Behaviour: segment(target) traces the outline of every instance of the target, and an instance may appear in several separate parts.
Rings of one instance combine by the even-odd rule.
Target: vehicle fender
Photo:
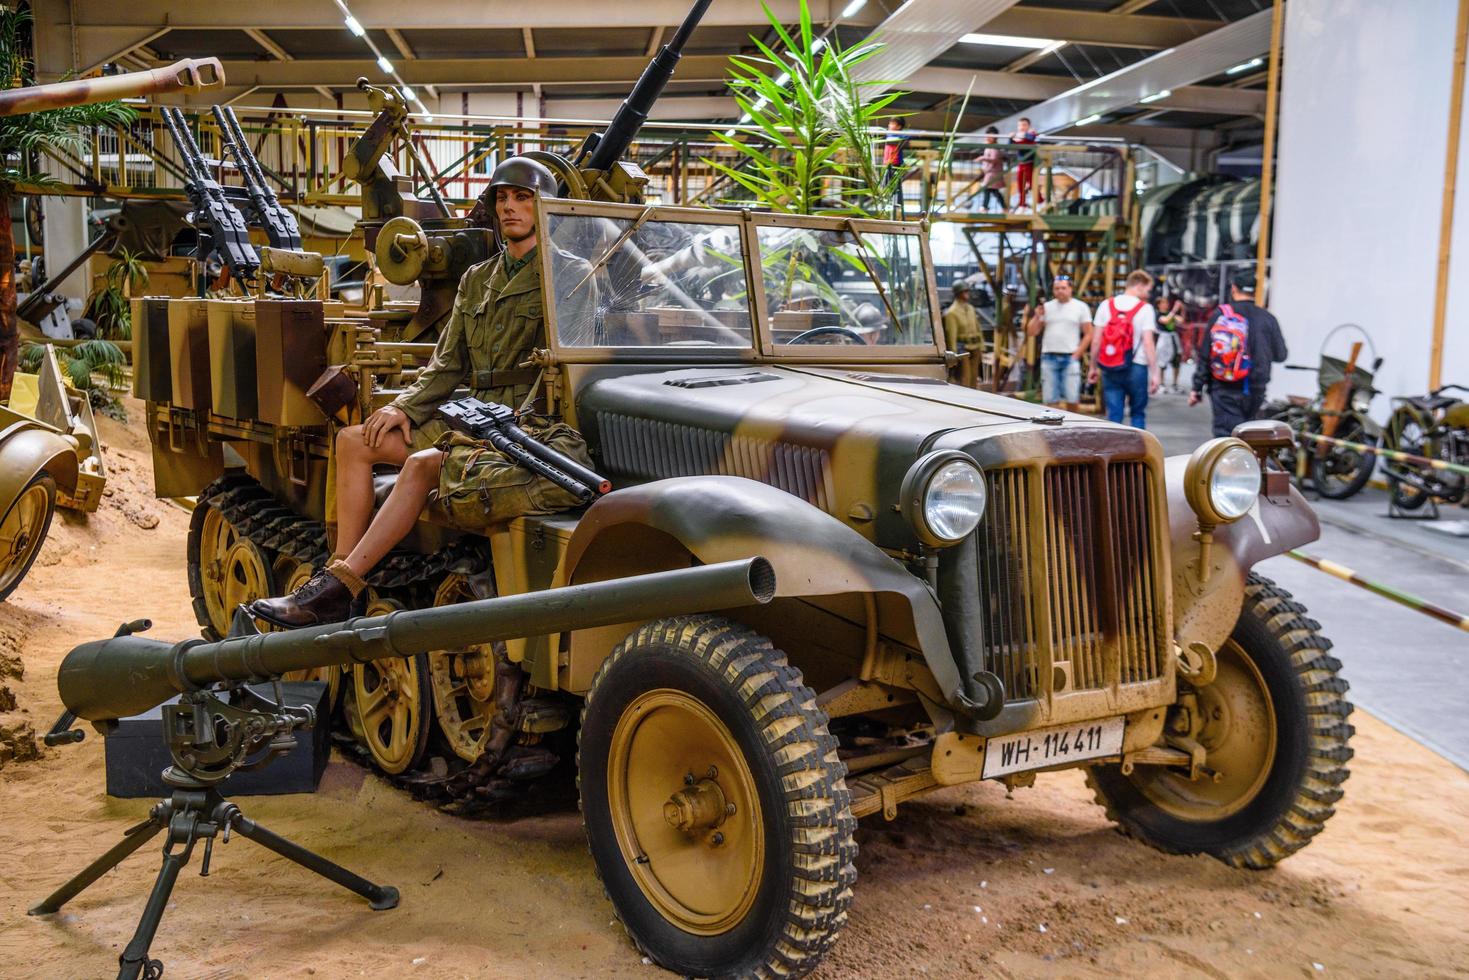
[[[1262,493],[1250,511],[1240,520],[1214,528],[1206,576],[1200,573],[1201,546],[1195,535],[1199,529],[1197,517],[1186,502],[1183,475],[1189,456],[1170,456],[1164,464],[1170,525],[1172,584],[1175,639],[1183,648],[1194,642],[1204,642],[1210,650],[1217,650],[1233,630],[1242,608],[1247,577],[1253,565],[1318,539],[1321,527],[1314,512],[1296,488],[1281,479],[1282,488],[1270,494]]]
[[[22,421],[14,423],[0,430],[0,513],[4,512],[24,488],[43,469],[54,479],[59,489],[69,494],[76,491],[78,468],[75,445],[65,437],[39,425]]]
[[[776,572],[776,600],[848,595],[873,596],[879,633],[904,646],[920,651],[941,692],[947,693],[961,689],[960,674],[947,637],[938,601],[926,583],[846,524],[801,499],[763,483],[732,476],[699,476],[658,481],[618,490],[596,501],[580,520],[567,546],[557,585],[599,580],[653,569],[644,566],[669,562],[666,547],[659,557],[660,543],[672,539],[686,554],[671,557],[686,562],[688,554],[704,564],[759,555],[769,561]]]

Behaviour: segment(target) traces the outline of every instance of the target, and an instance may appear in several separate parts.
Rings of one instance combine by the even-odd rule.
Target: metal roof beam
[[[1157,49],[1178,45],[1220,28],[1224,22],[1148,15],[1125,15],[1115,13],[1026,6],[1016,6],[998,15],[983,28],[988,33],[1047,38],[1082,44]]]
[[[599,82],[629,84],[638,80],[648,61],[640,56],[584,58],[504,58],[420,59],[402,62],[397,66],[406,83],[416,86],[435,85],[453,88],[511,84]],[[290,62],[223,61],[223,70],[230,85],[256,85],[268,88],[325,85],[352,86],[359,75],[387,84],[373,59],[324,59],[298,58]],[[685,55],[678,65],[675,80],[723,80],[729,63],[725,55]]]
[[[1075,86],[1070,78],[992,71],[967,71],[962,69],[927,67],[916,72],[903,86],[909,91],[962,96],[968,91],[973,98],[991,98],[1028,102],[1043,102]],[[1226,115],[1251,115],[1264,113],[1264,93],[1259,91],[1198,86],[1183,86],[1173,90],[1169,97],[1149,104],[1149,108],[1216,113]]]
[[[907,0],[877,26],[875,33],[879,34],[884,46],[879,52],[856,67],[852,74],[861,82],[892,81],[901,87],[911,75],[948,50],[964,35],[984,27],[1011,7],[1017,0]]]
[[[1160,52],[1118,71],[1070,88],[1062,93],[998,121],[996,125],[1002,129],[1013,126],[1021,116],[1028,116],[1037,130],[1044,133],[1060,132],[1070,128],[1078,120],[1139,104],[1141,99],[1165,90],[1177,91],[1259,55],[1269,47],[1272,13],[1268,8],[1203,36]]]
[[[351,0],[352,13],[365,28],[409,30],[437,29],[604,28],[628,27],[643,28],[678,25],[688,13],[690,0],[641,0],[637,3],[532,4],[492,3],[431,3],[405,4],[398,0]],[[130,0],[126,3],[76,3],[78,30],[126,28],[229,29],[341,29],[342,17],[333,3],[305,3],[300,0],[259,0],[250,4],[180,4],[175,0]],[[747,26],[767,23],[760,0],[719,0],[705,13],[700,26]],[[835,22],[848,0],[809,0],[814,21],[824,24]],[[770,8],[784,23],[795,23],[799,17],[800,0],[768,0]],[[842,23],[869,26],[883,19],[879,4],[873,4]],[[920,5],[931,0],[913,0]]]

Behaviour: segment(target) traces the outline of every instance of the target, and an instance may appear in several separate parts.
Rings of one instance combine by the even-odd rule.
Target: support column
[[[1466,69],[1466,48],[1469,44],[1469,0],[1460,0],[1458,10],[1443,185],[1434,313],[1429,370],[1429,389],[1438,388],[1442,383],[1442,366],[1445,332],[1456,191],[1456,183]]]

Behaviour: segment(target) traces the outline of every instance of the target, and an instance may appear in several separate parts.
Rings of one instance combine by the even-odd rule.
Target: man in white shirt
[[[1092,314],[1087,304],[1073,297],[1073,285],[1070,275],[1056,275],[1052,286],[1053,298],[1036,309],[1027,325],[1028,335],[1041,337],[1041,365],[1042,399],[1048,405],[1078,412],[1081,380],[1081,361],[1090,346],[1092,331]]]
[[[1128,275],[1124,292],[1099,305],[1095,315],[1091,346],[1093,364],[1088,377],[1094,382],[1101,376],[1106,410],[1110,422],[1122,423],[1127,411],[1134,427],[1145,428],[1147,398],[1160,387],[1161,377],[1156,354],[1156,316],[1149,300],[1154,279],[1144,270],[1135,270]]]

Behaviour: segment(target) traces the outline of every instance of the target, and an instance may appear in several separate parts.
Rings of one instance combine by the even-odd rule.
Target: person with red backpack
[[[1142,270],[1135,270],[1127,276],[1124,291],[1099,305],[1095,314],[1091,345],[1092,365],[1088,378],[1094,382],[1101,378],[1106,411],[1110,422],[1123,423],[1125,414],[1130,414],[1131,426],[1146,428],[1146,408],[1149,395],[1157,391],[1161,383],[1155,345],[1156,315],[1148,300],[1153,283],[1152,275]]]
[[[1253,271],[1245,271],[1236,275],[1231,284],[1231,302],[1222,304],[1206,332],[1197,354],[1189,405],[1197,405],[1205,391],[1209,393],[1212,411],[1212,430],[1215,437],[1230,435],[1236,425],[1254,418],[1264,401],[1273,363],[1285,361],[1289,353],[1277,320],[1271,313],[1254,303],[1255,279]]]

